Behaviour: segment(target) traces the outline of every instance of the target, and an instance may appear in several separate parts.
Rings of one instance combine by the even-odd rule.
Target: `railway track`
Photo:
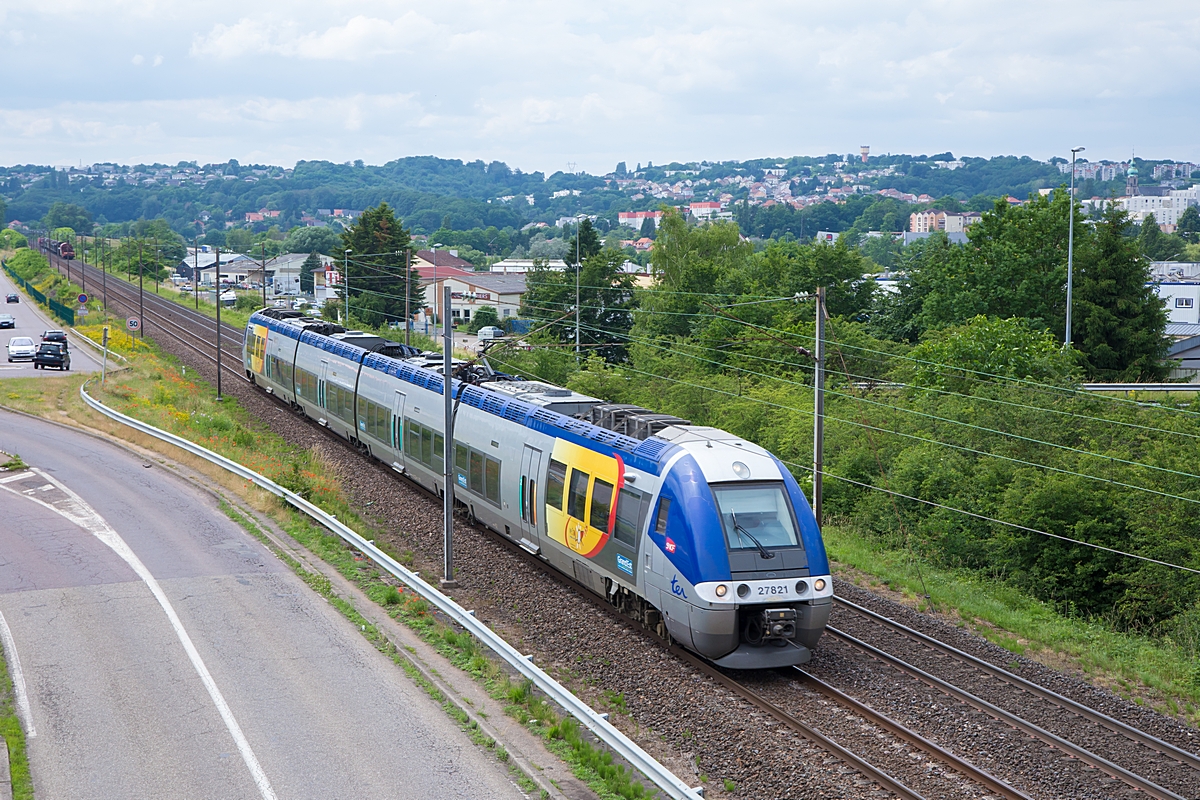
[[[1076,795],[1039,781],[1021,782],[1022,789],[959,756],[932,741],[939,736],[926,736],[865,702],[813,675],[814,670],[796,670],[765,676],[775,687],[767,692],[751,687],[743,677],[727,675],[676,647],[681,663],[754,708],[753,715],[765,715],[811,743],[862,776],[861,782],[875,786],[863,796],[877,796],[880,789],[902,798],[945,796],[1020,798],[1039,797],[1110,797],[1103,787]],[[205,372],[215,372],[214,320],[151,294],[145,296],[146,315],[156,321],[151,336],[164,335],[184,351],[175,354]],[[226,327],[222,334],[222,369],[238,377],[232,392],[251,407],[270,406],[293,432],[296,415],[277,401],[257,393],[245,378],[240,361],[241,331]],[[310,447],[314,439],[329,443],[330,436],[339,442],[329,451],[366,485],[378,485],[393,493],[398,487],[391,471],[347,448],[344,441],[320,426],[308,425],[302,437]],[[612,617],[617,612],[589,591],[552,571],[521,549],[497,536],[493,542]],[[855,738],[865,728],[873,729],[873,738],[886,737],[884,760],[900,765],[883,768],[862,755]],[[137,288],[119,280],[108,282],[109,304],[137,313]],[[1141,785],[1114,776],[1137,795],[1166,798],[1197,797],[1193,794],[1176,794],[1127,770]],[[812,712],[811,698],[806,710],[798,713],[794,698],[801,690],[821,699],[826,713]],[[886,750],[900,750],[911,754],[905,757],[914,763],[906,768],[904,758],[886,759]],[[851,634],[834,630],[830,637],[850,647]],[[100,271],[89,266],[88,285],[100,286]],[[1112,776],[1123,766],[1109,772],[1107,758],[1096,769]],[[1151,744],[1138,743],[1143,748],[1161,747],[1159,739],[1150,736]],[[985,670],[986,680],[1001,682],[1001,677]],[[413,494],[414,485],[405,482],[401,491]],[[637,626],[633,621],[617,616],[623,626]],[[814,726],[801,720],[800,716],[821,721]],[[1188,760],[1186,755],[1175,756],[1180,767]],[[852,604],[842,604],[838,610],[853,611]],[[1121,735],[1136,743],[1137,738],[1124,731]],[[838,706],[838,713],[830,713],[830,706]],[[920,751],[920,762],[910,753]],[[903,632],[886,625],[898,636]],[[1021,690],[1036,695],[1036,689]]]
[[[75,261],[70,271],[76,280],[82,274],[86,276],[86,282],[93,287],[102,287],[104,306],[109,309],[123,309],[127,314],[142,317],[142,335],[166,335],[206,361],[216,365],[216,322],[212,317],[161,297],[154,293],[139,293],[138,287],[111,274],[106,276],[100,268]],[[221,361],[222,373],[248,383],[241,362],[244,331],[221,322]],[[63,258],[47,253],[52,266],[65,275],[67,271]]]
[[[857,636],[831,625],[826,633],[868,657],[891,666],[932,689],[1054,748],[1064,755],[1085,763],[1151,798],[1196,798],[1200,780],[1200,755],[1155,736],[920,631],[839,596],[835,601],[839,610],[846,612]],[[875,645],[863,640],[871,635]],[[905,653],[903,660],[894,654]]]

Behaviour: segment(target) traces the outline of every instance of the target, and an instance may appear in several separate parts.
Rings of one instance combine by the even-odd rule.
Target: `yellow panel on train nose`
[[[624,481],[624,465],[619,456],[609,456],[561,439],[556,439],[552,454],[554,459],[568,466],[569,470],[565,480],[563,498],[564,508],[560,509],[546,505],[547,532],[552,539],[587,558],[591,558],[601,551],[609,538],[615,518],[615,504]],[[589,510],[591,506],[593,490],[597,477],[614,487],[612,494],[613,501],[609,513],[609,526],[607,530],[598,529],[588,524]],[[582,512],[584,519],[571,515],[569,499],[573,477],[577,470],[588,475],[586,498]]]

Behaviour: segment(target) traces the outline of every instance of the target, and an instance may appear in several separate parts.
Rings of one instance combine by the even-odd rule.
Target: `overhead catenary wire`
[[[823,474],[827,477],[854,485],[867,490],[883,492],[896,497],[909,500],[983,521],[1021,530],[1026,532],[1131,558],[1190,573],[1200,574],[1200,570],[1088,542],[1026,526],[924,499],[852,479],[824,470]],[[518,365],[496,359],[497,363],[531,375],[540,380],[550,382],[548,379]],[[812,466],[801,464],[784,459],[779,459],[787,466],[811,472]],[[651,375],[684,385],[697,386],[686,381]],[[737,395],[708,387],[697,388],[707,388],[715,392],[732,396]]]
[[[999,430],[896,405],[889,404],[859,396],[826,388],[828,394],[867,404],[977,431],[1099,459],[1166,473],[1181,477],[1200,480],[1200,475],[1151,464],[1130,460]],[[591,326],[583,326],[589,330],[617,336],[627,341],[640,344],[709,364],[726,367],[727,365],[679,349],[666,347],[651,340],[620,334],[616,334]],[[807,385],[778,376],[731,366],[740,373],[802,388],[809,388]],[[853,423],[875,430],[885,431],[901,436],[912,436],[911,434],[868,426],[863,423]],[[1000,458],[1008,457],[968,448],[970,452]],[[932,440],[920,439],[937,443],[947,447],[963,449],[963,446]],[[1018,463],[1050,469],[1057,469],[1023,460]],[[839,421],[848,421],[843,419],[827,417]],[[1082,475],[1087,473],[1070,473]]]
[[[955,396],[1012,407],[1040,411],[1080,419],[1096,421],[1153,432],[1162,433],[1200,439],[1200,434],[1195,434],[1184,431],[1175,431],[1108,418],[1094,416],[1036,405],[1024,404],[978,395],[966,395],[952,391],[914,384],[904,384],[905,387],[946,396]],[[1019,379],[973,371],[960,367],[923,360],[883,351],[871,350],[842,342],[842,348],[864,350],[884,356],[879,360],[898,359],[907,360],[935,367],[997,378],[1009,382],[1024,382]],[[1116,400],[1142,407],[1138,402],[1077,391],[1067,388],[1042,385],[1052,389],[1059,394],[1066,394],[1092,400]],[[762,329],[805,339],[813,338],[797,332],[764,327],[747,321],[742,321],[749,327]],[[655,311],[657,313],[716,319],[729,319],[720,315],[699,313]],[[602,306],[594,306],[582,305],[582,309],[602,311],[626,311],[632,314],[639,313],[637,308],[624,309]],[[397,295],[360,288],[360,293],[373,295],[388,299],[403,299]],[[771,359],[747,353],[738,353],[739,357],[771,362]],[[867,376],[844,372],[845,376],[865,380],[876,380],[875,376]],[[719,352],[724,352],[714,348],[692,342],[688,346]],[[688,292],[676,292],[680,294],[714,297],[718,296],[710,293]],[[726,368],[736,369],[747,374],[757,374],[734,365],[720,364]],[[533,306],[533,310],[553,311],[549,308]],[[1061,446],[1030,439],[1028,441],[1041,443],[1056,447]],[[940,418],[953,424],[967,424],[953,420]],[[966,379],[987,383],[993,382],[974,378]],[[796,298],[768,298],[772,300],[790,300]],[[1096,457],[1113,459],[1113,457],[1090,454]],[[896,407],[911,413],[921,413],[900,407]],[[385,271],[372,265],[367,265],[383,273]],[[857,399],[862,399],[857,395],[843,395]],[[831,394],[839,395],[835,390],[826,390]],[[641,343],[650,344],[650,340],[642,339]],[[782,380],[776,376],[766,376],[776,380]],[[1177,473],[1185,476],[1194,477],[1187,473]],[[586,288],[615,288],[590,286]],[[1143,464],[1151,469],[1162,469]],[[378,277],[391,277],[390,273]],[[611,332],[605,331],[609,335],[616,335]],[[660,293],[664,290],[652,290]],[[738,295],[754,297],[756,295]],[[1136,464],[1141,462],[1125,462]],[[565,307],[569,304],[561,304]],[[1077,451],[1084,453],[1088,451]]]
[[[1070,417],[1092,420],[1149,431],[1200,438],[1200,435],[1176,431],[1103,417],[1099,417],[1035,405],[1016,403],[982,395],[968,395],[943,389],[904,383],[904,387],[951,396],[967,397],[979,401],[1033,410],[1039,410]],[[944,370],[990,377],[996,380],[964,375],[964,380],[991,385],[1028,384],[1026,380],[974,371],[959,366],[945,364],[877,350],[867,350],[882,357],[868,359],[882,364],[892,360],[906,360]],[[1067,396],[1099,402],[1115,401],[1125,405],[1141,408],[1146,404],[1137,401],[1047,384],[1035,384],[1051,391],[1038,390],[1038,394],[1051,394],[1057,396]],[[799,338],[809,341],[814,337],[798,332],[769,328],[746,322],[747,326]],[[656,311],[655,314],[671,314],[720,320],[730,318],[722,315],[682,312]],[[738,357],[777,363],[777,360],[749,353],[738,353]],[[688,342],[686,346],[705,349],[715,352],[729,352],[694,342]],[[878,377],[845,372],[845,376],[870,381],[877,381]],[[1191,416],[1197,412],[1167,407],[1159,407],[1169,411],[1176,411]],[[584,310],[610,310],[605,307],[584,305]],[[844,348],[864,350],[856,345],[843,343]],[[632,307],[630,313],[652,313]],[[738,368],[732,365],[722,364],[727,368]],[[733,345],[742,340],[730,340]],[[537,305],[528,307],[538,311]]]
[[[992,453],[973,448],[888,429],[826,414],[826,419],[867,430],[888,434],[932,445],[941,446],[975,455],[993,458],[1007,462],[1080,478],[1100,483],[1117,486],[1200,506],[1200,499],[1193,498],[1062,468],[1045,465],[1010,456]],[[629,366],[621,368],[648,377],[671,381],[687,386],[733,397],[740,397],[746,400],[768,406],[811,415],[813,411],[749,396],[739,395],[709,386],[667,377]]]
[[[1047,537],[1174,569],[1196,574],[1200,574],[1200,570],[1085,541],[998,519],[985,515],[917,497],[824,471],[823,476],[864,488],[885,493],[898,498],[912,501],[940,509],[949,511],[980,520]],[[785,465],[812,472],[812,467],[781,459]]]

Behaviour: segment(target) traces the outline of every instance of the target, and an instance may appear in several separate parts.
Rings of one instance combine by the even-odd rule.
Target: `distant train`
[[[761,447],[727,432],[632,406],[607,404],[564,388],[500,375],[481,365],[458,365],[451,386],[456,401],[452,476],[456,504],[473,518],[531,552],[651,628],[721,666],[743,669],[769,668],[807,663],[830,617],[833,590],[827,557],[817,522],[800,487],[779,460]],[[251,316],[245,333],[244,366],[250,381],[435,494],[445,491],[441,357],[282,309],[264,309]]]
[[[37,241],[39,248],[44,251],[50,252],[62,258],[71,259],[75,259],[75,252],[70,242],[64,241],[50,240],[44,237],[40,237]]]

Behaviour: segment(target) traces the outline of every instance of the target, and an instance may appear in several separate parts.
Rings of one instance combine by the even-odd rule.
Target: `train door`
[[[404,419],[406,396],[404,392],[396,391],[392,413],[391,442],[393,453],[393,466],[404,470],[406,463],[406,454],[404,450]]]
[[[326,409],[326,385],[328,374],[329,362],[322,359],[318,382],[317,393],[317,403],[322,409]]]
[[[520,475],[519,498],[521,521],[520,526],[522,547],[534,553],[540,551],[540,540],[538,529],[545,504],[541,502],[542,490],[540,483],[542,452],[538,449],[525,444],[522,458]]]

